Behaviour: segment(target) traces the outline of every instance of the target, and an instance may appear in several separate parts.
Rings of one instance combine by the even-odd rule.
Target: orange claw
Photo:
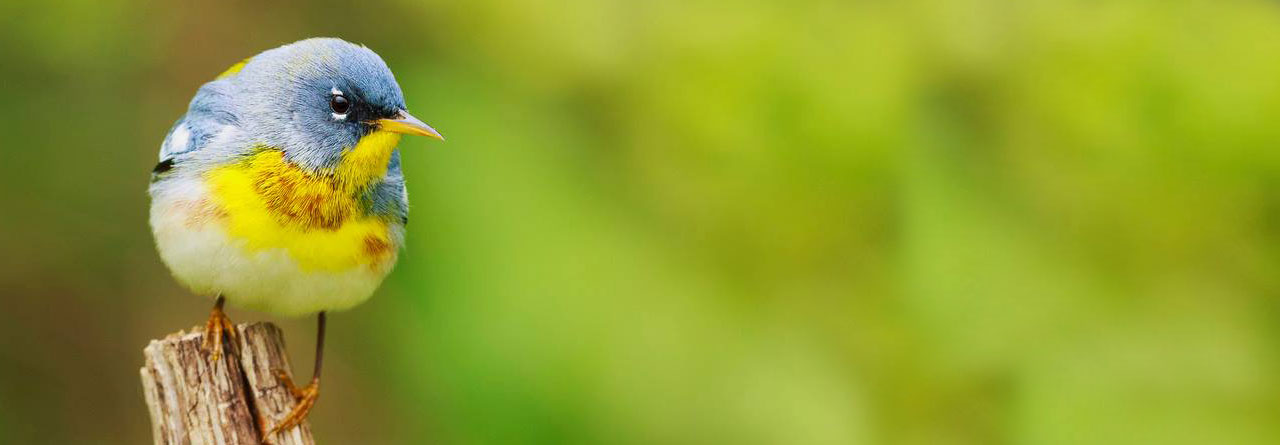
[[[299,389],[285,372],[276,369],[275,373],[281,384],[286,387],[296,400],[296,404],[285,419],[267,433],[269,438],[300,425],[308,416],[319,395],[319,379],[315,378],[305,387]]]
[[[237,332],[235,326],[223,311],[219,305],[215,305],[205,326],[203,347],[210,352],[211,361],[219,360],[223,351],[223,339],[224,335],[235,342],[237,338]]]

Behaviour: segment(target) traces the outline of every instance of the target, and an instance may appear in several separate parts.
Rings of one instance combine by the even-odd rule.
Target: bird
[[[151,201],[149,221],[159,256],[177,281],[190,291],[215,300],[204,330],[203,347],[214,362],[222,356],[225,336],[233,345],[237,334],[223,304],[287,317],[316,316],[317,336],[313,377],[305,387],[297,387],[285,372],[275,374],[297,401],[287,416],[267,432],[267,437],[298,426],[309,414],[319,395],[326,314],[351,308],[369,299],[395,265],[408,221],[408,201],[398,145],[404,134],[444,140],[440,133],[408,112],[403,92],[385,61],[369,48],[336,38],[310,38],[270,49],[236,63],[197,90],[187,109],[164,137],[148,188]]]

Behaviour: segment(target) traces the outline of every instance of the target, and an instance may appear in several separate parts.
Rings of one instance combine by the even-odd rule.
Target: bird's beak
[[[383,130],[402,134],[426,136],[441,140],[444,140],[443,136],[430,126],[413,116],[404,110],[400,110],[395,118],[383,119],[378,120],[377,123]]]

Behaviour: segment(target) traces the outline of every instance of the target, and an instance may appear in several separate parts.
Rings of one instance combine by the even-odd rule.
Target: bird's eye
[[[330,104],[332,111],[337,114],[347,114],[350,108],[350,102],[344,96],[338,95],[334,95],[331,99]]]

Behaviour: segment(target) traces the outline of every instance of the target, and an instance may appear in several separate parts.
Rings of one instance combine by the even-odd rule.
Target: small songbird
[[[368,299],[393,267],[404,238],[408,207],[404,178],[397,146],[404,133],[444,140],[439,133],[407,112],[402,92],[387,64],[373,50],[334,38],[312,38],[269,50],[238,63],[198,89],[185,115],[178,119],[164,140],[150,181],[150,223],[160,256],[177,280],[195,293],[216,298],[203,340],[214,361],[223,351],[223,336],[235,341],[235,329],[222,310],[225,301],[244,308],[288,316],[318,315],[317,338],[313,379],[305,388],[296,388],[285,373],[276,374],[298,400],[288,416],[270,430],[268,437],[297,426],[307,415],[318,397],[326,312],[351,308]]]

